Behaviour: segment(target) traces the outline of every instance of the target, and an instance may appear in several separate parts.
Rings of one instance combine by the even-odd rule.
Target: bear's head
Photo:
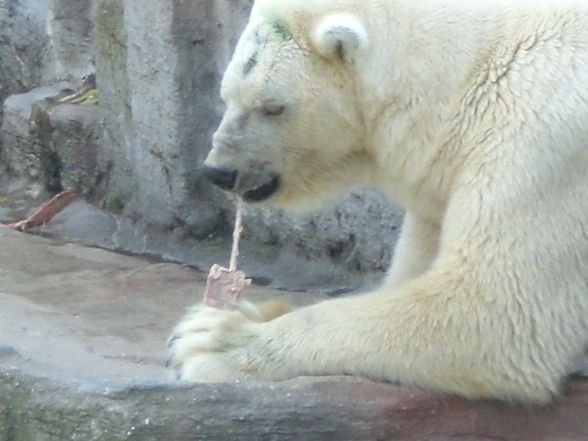
[[[365,129],[358,99],[356,68],[368,46],[368,35],[359,18],[349,13],[322,14],[319,18],[303,10],[289,11],[285,8],[281,11],[266,6],[275,2],[258,0],[223,79],[221,93],[227,109],[213,140],[213,147],[204,164],[205,176],[222,188],[236,193],[249,203],[266,201],[286,208],[305,209],[351,185],[365,182],[368,158],[365,149]]]

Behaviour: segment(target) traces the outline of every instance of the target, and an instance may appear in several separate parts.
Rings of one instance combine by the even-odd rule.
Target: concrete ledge
[[[502,403],[484,402],[470,402],[461,399],[408,392],[394,387],[350,378],[299,379],[287,382],[269,384],[173,385],[138,385],[112,391],[98,391],[33,377],[20,371],[4,372],[0,375],[0,440],[43,441],[83,440],[87,441],[152,440],[182,441],[187,440],[229,440],[256,441],[260,440],[351,441],[381,440],[468,441],[504,440],[521,441],[580,441],[588,438],[588,386],[585,382],[572,384],[564,396],[551,406],[539,409],[514,407]]]
[[[205,275],[181,265],[151,261],[16,232],[0,226],[0,441],[238,440],[358,440],[409,440],[444,441],[455,440],[572,441],[588,439],[588,383],[576,379],[556,402],[544,408],[526,408],[493,402],[471,402],[458,398],[420,393],[356,378],[303,378],[277,383],[183,384],[170,380],[164,366],[166,337],[185,308],[198,300],[204,288]],[[316,301],[317,295],[253,287],[246,296],[255,301],[278,295],[299,304]]]

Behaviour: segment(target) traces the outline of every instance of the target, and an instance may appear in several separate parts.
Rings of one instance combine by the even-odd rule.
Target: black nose
[[[234,189],[236,181],[237,175],[237,170],[228,170],[214,167],[204,166],[203,171],[204,176],[215,185],[224,190],[230,190]]]

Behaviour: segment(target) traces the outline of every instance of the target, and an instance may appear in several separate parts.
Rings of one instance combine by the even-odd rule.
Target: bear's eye
[[[267,104],[262,108],[262,112],[264,116],[279,116],[283,114],[286,108],[286,106],[285,105],[275,104]]]

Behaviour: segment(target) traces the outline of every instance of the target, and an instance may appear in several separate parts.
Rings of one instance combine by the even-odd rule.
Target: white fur
[[[257,0],[249,22],[226,74],[222,92],[228,107],[207,163],[255,174],[259,164],[281,174],[282,185],[270,201],[285,207],[297,207],[356,183],[378,187],[407,208],[408,214],[388,281],[377,292],[321,303],[257,323],[238,312],[197,312],[180,329],[175,364],[182,378],[201,382],[245,378],[276,380],[302,375],[353,374],[467,396],[545,402],[557,393],[569,369],[588,344],[588,7],[584,0],[550,1],[383,0]],[[366,41],[356,23],[370,35],[353,67],[320,57],[313,43],[313,30],[337,28],[337,21],[361,42]],[[279,17],[290,33],[270,32],[268,40],[260,43],[255,30]],[[283,103],[287,110],[279,118],[265,118],[256,110],[267,101]],[[254,45],[259,56],[258,66],[246,77],[242,71]],[[218,344],[211,350],[209,338],[196,339],[181,329],[198,329]],[[330,37],[323,39],[322,47],[333,47]]]
[[[329,57],[336,53],[340,50],[345,58],[351,59],[354,53],[368,46],[369,40],[367,32],[356,16],[346,13],[338,13],[325,17],[318,26],[314,33],[314,38],[317,49],[323,56]]]

